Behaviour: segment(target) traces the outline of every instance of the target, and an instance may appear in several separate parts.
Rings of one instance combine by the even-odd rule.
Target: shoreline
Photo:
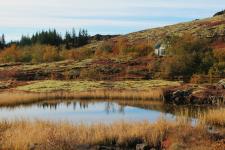
[[[167,104],[176,105],[206,106],[217,105],[225,105],[225,89],[221,88],[221,85],[214,84],[214,85],[187,84],[181,84],[178,82],[159,80],[151,80],[129,81],[119,81],[115,82],[103,81],[86,81],[88,80],[80,81],[70,81],[48,80],[43,80],[41,81],[34,81],[21,83],[20,81],[17,85],[0,90],[0,105],[14,105],[19,104],[36,102],[44,100],[53,99],[111,99],[138,100],[136,99],[145,100],[159,100]]]

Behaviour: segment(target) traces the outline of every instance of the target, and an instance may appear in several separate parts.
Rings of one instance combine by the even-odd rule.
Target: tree
[[[88,36],[87,30],[83,30],[85,29],[81,30],[80,29],[78,36],[78,45],[79,47],[84,45],[87,44],[88,44],[89,37]]]
[[[21,46],[25,46],[33,44],[32,43],[31,38],[28,36],[22,36],[19,43],[20,45]]]
[[[69,49],[73,46],[71,44],[72,38],[69,32],[66,32],[64,41],[66,48],[67,49]]]
[[[4,34],[3,33],[0,39],[0,49],[4,49],[5,45],[6,45],[5,38]]]
[[[62,44],[63,44],[63,40],[60,34],[54,29],[53,30],[49,29],[49,31],[44,31],[44,30],[40,32],[35,33],[32,37],[31,40],[33,45],[34,44],[43,44],[47,45],[58,46]]]
[[[31,36],[32,37],[22,35],[21,39],[18,41],[12,41],[9,45],[15,44],[18,46],[27,46],[39,44],[42,45],[49,45],[58,47],[64,45],[65,45],[66,49],[75,48],[80,47],[86,44],[88,44],[90,38],[88,34],[87,30],[82,29],[81,28],[77,37],[76,32],[74,28],[73,28],[71,32],[69,32],[67,31],[64,38],[61,36],[62,35],[55,30],[57,29],[50,29],[46,31],[44,30],[40,31],[42,32],[37,32]],[[3,49],[5,45],[4,36],[4,34],[2,38],[0,36],[0,49]]]
[[[72,32],[72,40],[71,38],[72,42],[72,47],[74,48],[78,47],[78,43],[75,29],[73,27]]]

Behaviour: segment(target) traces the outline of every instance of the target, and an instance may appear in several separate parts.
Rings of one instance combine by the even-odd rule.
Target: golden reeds
[[[84,125],[85,124],[74,125],[67,123],[63,122],[59,123],[53,123],[41,121],[33,121],[35,122],[24,121],[4,122],[0,123],[0,149],[5,148],[11,148],[17,150],[21,149],[25,150],[28,149],[29,145],[36,145],[38,149],[46,149],[50,150],[65,149],[69,150],[72,149],[76,149],[77,146],[86,144],[94,146],[95,145],[116,145],[122,147],[135,147],[139,143],[146,143],[150,145],[155,147],[159,146],[162,142],[169,127],[169,123],[161,120],[153,124],[146,122],[135,123],[119,122],[112,124],[106,124]]]
[[[221,108],[219,109],[209,110],[208,112],[201,114],[199,114],[199,122],[200,120],[203,124],[207,123],[205,124],[216,125],[221,126],[225,126],[225,108]]]
[[[175,147],[182,145],[183,149],[190,149],[209,148],[213,144],[209,135],[204,128],[194,127],[189,124],[184,125],[183,122],[170,122],[160,118],[156,123],[150,123],[146,121],[140,122],[124,122],[122,121],[111,124],[94,124],[90,125],[84,124],[71,124],[67,122],[61,122],[55,123],[44,121],[28,121],[20,120],[9,122],[0,121],[0,149],[27,150],[33,149],[36,150],[70,150],[77,149],[81,146],[86,146],[90,148],[96,148],[96,146],[116,146],[125,149],[134,149],[137,144],[144,143],[148,144],[148,145],[157,149]],[[221,149],[224,145],[220,145]]]
[[[55,99],[106,99],[140,99],[145,100],[149,99],[152,100],[156,100],[163,99],[163,93],[161,89],[152,89],[147,91],[129,90],[99,90],[80,92],[68,92],[64,91],[46,92],[37,93],[33,92],[10,91],[0,93],[0,105],[11,105],[24,104],[36,102],[44,100]]]

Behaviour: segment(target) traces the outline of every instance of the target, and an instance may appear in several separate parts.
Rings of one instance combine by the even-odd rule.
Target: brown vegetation
[[[75,98],[82,99],[132,99],[143,99],[160,100],[163,98],[162,94],[162,90],[158,89],[154,89],[146,91],[130,90],[98,90],[79,92],[55,91],[57,92],[44,92],[38,93],[30,92],[12,91],[4,92],[0,93],[0,105],[3,106],[9,106],[21,104],[27,104],[46,100],[57,99],[77,99]]]
[[[74,125],[63,122],[55,123],[40,121],[36,121],[32,122],[26,121],[0,122],[0,149],[11,149],[20,150],[18,149],[28,150],[32,149],[39,150],[58,150],[67,149],[65,150],[84,149],[99,149],[102,147],[122,149],[135,149],[136,145],[144,143],[150,148],[163,149],[163,148],[170,149],[213,149],[215,145],[218,150],[219,150],[224,148],[224,144],[220,143],[223,139],[217,140],[218,141],[212,139],[210,134],[206,132],[203,126],[192,127],[182,121],[175,122],[169,122],[161,119],[155,123],[144,122],[136,123],[132,123],[120,122],[108,125],[104,124],[86,125],[82,124],[78,125]]]
[[[206,113],[205,112],[202,116],[200,113],[199,117],[202,122],[212,125],[215,125],[225,127],[225,110],[224,108],[220,108],[222,109],[210,110]]]

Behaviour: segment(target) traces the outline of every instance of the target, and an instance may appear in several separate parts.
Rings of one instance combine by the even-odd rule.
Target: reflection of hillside
[[[204,112],[208,111],[209,109],[213,109],[213,107],[209,107],[191,106],[181,106],[167,105],[163,104],[163,102],[156,101],[142,100],[134,100],[132,101],[118,101],[119,105],[124,106],[129,106],[136,107],[148,110],[152,110],[157,111],[164,113],[169,113],[174,115],[177,116],[183,115],[191,117],[195,117]]]
[[[125,107],[125,106],[129,106],[136,107],[148,110],[154,110],[162,112],[164,112],[164,106],[162,102],[157,101],[141,100],[128,100],[130,101],[123,100],[119,101],[119,100],[115,102],[118,102],[118,104]]]

